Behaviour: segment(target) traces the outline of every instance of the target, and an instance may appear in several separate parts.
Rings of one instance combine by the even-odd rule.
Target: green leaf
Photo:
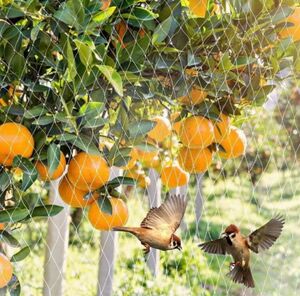
[[[294,10],[290,7],[286,6],[281,6],[280,9],[276,9],[274,14],[271,13],[271,22],[272,24],[276,24],[280,22],[285,20],[293,11]]]
[[[15,208],[12,208],[8,209],[0,211],[0,223],[15,223],[22,220],[27,217],[29,213],[28,209]]]
[[[152,39],[152,44],[160,43],[165,40],[169,33],[174,19],[173,15],[170,15],[170,16],[157,26],[153,34]]]
[[[23,116],[25,111],[26,110],[22,107],[24,106],[18,105],[9,105],[11,106],[4,107],[3,110],[7,113],[12,115]]]
[[[21,261],[27,257],[30,253],[30,248],[31,247],[27,246],[25,247],[18,252],[12,256],[10,261],[13,262],[17,262]]]
[[[31,31],[30,36],[33,42],[35,42],[37,38],[40,31],[40,30],[44,29],[43,28],[46,24],[45,22],[41,22],[39,23],[33,27]]]
[[[122,185],[129,185],[133,186],[136,185],[136,180],[131,178],[127,177],[120,176],[113,179],[106,184],[108,186],[114,188],[118,187]]]
[[[116,7],[110,7],[104,11],[99,12],[93,16],[92,20],[97,26],[103,23],[107,20],[108,20],[111,15],[113,14],[116,9]]]
[[[154,13],[151,11],[144,8],[139,7],[135,7],[134,9],[129,12],[131,13],[126,13],[122,14],[123,17],[129,19],[136,20],[149,21],[154,19],[158,17],[159,15]]]
[[[109,66],[103,65],[98,65],[97,67],[105,77],[108,81],[113,87],[117,93],[118,95],[123,96],[123,84],[122,79],[119,73],[113,68]]]
[[[68,71],[67,76],[68,82],[73,81],[77,73],[76,69],[76,65],[74,56],[72,48],[70,44],[70,42],[68,38],[67,41],[67,45],[66,43],[67,48],[66,49],[66,53],[68,65]]]
[[[35,217],[51,217],[56,215],[60,213],[64,208],[60,206],[54,205],[42,205],[44,206],[39,206],[34,208],[30,215],[32,218]]]
[[[7,287],[9,291],[10,295],[11,296],[19,296],[21,293],[21,286],[19,281],[16,275],[14,273],[12,277],[12,278],[8,284]]]
[[[9,186],[11,181],[11,176],[8,172],[4,171],[0,174],[0,192],[4,192]]]
[[[35,167],[27,158],[23,158],[20,156],[16,156],[13,161],[13,167],[19,167],[23,172],[23,177],[22,181],[21,190],[25,191],[34,183],[38,176],[38,173]]]
[[[34,118],[39,117],[46,114],[47,112],[47,108],[44,107],[46,106],[39,105],[38,106],[34,106],[34,107],[30,109],[25,111],[24,116],[26,119],[30,119]]]
[[[226,71],[228,71],[233,68],[233,65],[230,59],[230,57],[228,53],[227,51],[226,54],[225,52],[221,58],[220,63],[221,68]]]
[[[16,18],[23,17],[25,16],[24,12],[20,9],[21,8],[15,7],[11,5],[12,6],[9,6],[6,12],[5,17],[8,19],[12,19]]]
[[[39,117],[32,122],[32,124],[37,125],[43,126],[46,125],[50,124],[54,122],[54,117],[52,116],[42,116],[40,117]]]
[[[105,107],[104,103],[100,102],[88,102],[81,107],[79,112],[79,116],[83,118],[81,123],[84,127],[89,128],[93,128],[100,127],[106,124],[108,120],[102,117],[102,113]]]
[[[83,135],[79,135],[81,136],[77,136],[75,140],[68,142],[71,142],[77,147],[86,152],[90,154],[96,155],[100,155],[100,152],[96,145],[93,143],[90,137]]]
[[[137,145],[133,146],[139,150],[146,152],[150,152],[159,150],[158,149],[157,146],[155,146],[149,143],[138,143],[140,144],[135,144]]]
[[[76,24],[76,20],[74,16],[69,9],[65,9],[57,11],[53,14],[53,17],[66,24],[72,26],[73,26],[75,22]]]
[[[97,201],[99,206],[100,206],[101,211],[110,215],[112,215],[112,206],[110,201],[109,198],[105,197],[100,197]]]
[[[142,120],[139,122],[134,122],[129,124],[128,130],[131,138],[137,138],[137,137],[145,135],[151,130],[155,127],[156,124],[157,123],[149,120]]]
[[[10,233],[4,230],[0,231],[0,240],[3,240],[4,242],[12,247],[19,247],[20,245],[17,239],[13,237]]]
[[[81,41],[77,39],[78,40],[74,40],[75,43],[78,50],[80,61],[85,65],[87,69],[90,69],[90,67],[93,61],[93,47],[88,45]]]
[[[110,162],[110,165],[113,166],[121,167],[127,165],[128,163],[131,159],[130,152],[131,154],[132,149],[127,147],[121,148],[117,145],[114,145],[113,148],[115,149],[111,149],[108,155],[108,158]]]
[[[57,136],[57,140],[59,140],[61,142],[72,142],[76,140],[77,136],[73,134],[65,133]]]
[[[11,72],[12,70],[15,76],[16,74],[17,79],[21,79],[26,70],[26,64],[24,56],[19,53],[15,53],[13,57],[11,58],[9,68],[10,66]]]
[[[53,144],[50,144],[47,150],[47,164],[50,177],[51,176],[57,168],[60,162],[61,153],[59,148],[56,144],[52,143]]]

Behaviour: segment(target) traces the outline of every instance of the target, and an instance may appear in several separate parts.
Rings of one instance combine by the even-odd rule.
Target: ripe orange
[[[143,166],[143,167],[148,168],[157,168],[160,164],[160,158],[157,156],[155,157],[150,160],[150,159],[146,161],[144,161],[142,162]]]
[[[214,132],[215,142],[218,143],[223,139],[226,138],[229,132],[230,126],[230,118],[226,115],[222,113],[221,112],[220,117],[221,121],[219,121],[215,122],[214,127]]]
[[[6,286],[8,284],[12,277],[13,273],[13,268],[12,264],[9,260],[5,255],[0,253],[0,288],[2,288]]]
[[[195,105],[199,104],[203,102],[207,96],[207,92],[206,91],[201,89],[193,88],[187,96],[185,96],[178,98],[179,103],[183,104],[184,105]]]
[[[10,156],[4,154],[0,154],[0,164],[4,165],[4,166],[8,167],[12,166],[14,157],[10,157]]]
[[[94,193],[92,198],[88,199],[89,200],[84,199],[85,195],[89,192],[88,191],[84,191],[77,188],[73,186],[73,184],[69,181],[67,177],[65,176],[61,181],[59,185],[59,193],[61,198],[64,202],[72,207],[77,208],[82,208],[90,204],[95,200],[98,198],[98,194]]]
[[[34,140],[32,135],[28,129],[24,126],[20,124],[11,122],[9,123],[5,123],[0,126],[0,137],[1,157],[7,165],[11,165],[14,157],[18,155],[28,158],[32,155],[34,148]]]
[[[152,121],[156,122],[156,124],[154,128],[148,132],[148,137],[156,141],[157,142],[161,142],[171,134],[171,124],[168,119],[160,116],[156,116]]]
[[[209,0],[189,0],[189,8],[193,14],[197,15],[196,16],[204,18],[206,14],[207,8],[207,1]]]
[[[213,125],[211,121],[201,116],[194,116],[187,118],[182,122],[179,134],[179,137],[183,145],[189,148],[204,148],[212,144],[214,139],[214,129]]]
[[[153,160],[153,158],[157,157],[159,155],[159,151],[157,150],[147,151],[136,148],[133,148],[132,152],[132,156],[133,158],[142,162],[148,162]]]
[[[107,9],[107,7],[108,9],[111,3],[111,0],[103,0],[101,1],[102,3],[101,10],[103,11]]]
[[[79,152],[70,162],[68,171],[67,176],[71,183],[80,190],[91,191],[101,187],[109,180],[110,171],[108,166],[104,158],[100,156],[96,155],[92,155],[84,152]]]
[[[231,127],[229,131],[228,136],[219,143],[219,144],[224,148],[225,152],[221,151],[220,150],[219,155],[223,158],[227,159],[231,158],[235,158],[245,154],[247,144],[247,140],[245,135],[243,131],[242,130],[235,127]]]
[[[289,26],[281,30],[279,33],[280,38],[284,39],[282,38],[292,37],[293,41],[295,42],[300,40],[300,7],[296,7],[293,14],[286,18],[285,23],[290,23],[294,25],[290,26]]]
[[[161,178],[162,184],[169,188],[173,188],[186,185],[188,182],[189,178],[189,174],[182,169],[179,165],[175,164],[174,165],[162,168],[161,173]]]
[[[206,172],[212,161],[212,154],[210,150],[206,148],[202,149],[190,149],[186,147],[182,147],[179,151],[178,158],[180,166],[186,171],[190,173],[201,173]]]
[[[112,207],[112,215],[109,215],[109,214],[102,211],[100,207],[98,202],[94,202],[91,206],[88,213],[88,218],[93,227],[99,230],[109,230],[113,228],[114,227],[121,226],[125,225],[128,219],[128,210],[126,205],[124,201],[118,198],[111,198],[108,200],[110,200]],[[100,199],[99,202],[101,202]]]
[[[5,223],[0,223],[0,230],[4,230],[5,228]]]
[[[66,164],[66,160],[64,155],[61,151],[60,157],[60,161],[55,171],[50,176],[49,173],[47,165],[46,165],[41,161],[37,161],[35,166],[39,174],[40,179],[44,181],[56,180],[57,179],[60,177],[61,177],[65,170]]]
[[[172,128],[173,131],[178,135],[179,133],[182,121],[176,121],[176,119],[180,116],[180,112],[176,112],[172,114],[171,113],[170,117]]]

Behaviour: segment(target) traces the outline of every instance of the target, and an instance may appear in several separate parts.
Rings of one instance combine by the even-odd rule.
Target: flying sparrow
[[[281,216],[277,216],[261,227],[256,230],[246,237],[242,235],[239,228],[233,224],[229,225],[222,234],[220,239],[215,240],[199,244],[199,247],[207,253],[224,255],[228,254],[232,256],[235,262],[230,264],[230,271],[228,275],[235,283],[242,283],[247,287],[253,288],[255,286],[250,267],[250,250],[256,253],[270,248],[281,234],[285,221],[285,219]]]
[[[142,244],[145,248],[144,251],[146,255],[150,251],[150,247],[165,251],[168,250],[178,249],[181,250],[181,241],[179,237],[174,234],[179,226],[184,215],[187,203],[186,199],[179,195],[172,195],[167,198],[158,208],[152,208],[148,213],[142,222],[140,227],[117,227],[112,230],[119,231],[128,232],[136,236],[140,240]]]

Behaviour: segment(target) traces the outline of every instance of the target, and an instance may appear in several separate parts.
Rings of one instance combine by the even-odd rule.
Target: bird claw
[[[231,272],[235,267],[236,266],[242,266],[242,264],[238,261],[236,262],[231,262],[229,268]]]
[[[144,244],[142,245],[146,248],[143,249],[144,255],[147,255],[150,251],[150,246],[148,244]]]

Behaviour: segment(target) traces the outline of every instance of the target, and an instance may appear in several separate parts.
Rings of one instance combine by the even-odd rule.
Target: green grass
[[[238,177],[228,177],[222,181],[214,182],[207,177],[204,183],[204,190],[205,202],[202,219],[198,232],[195,224],[194,207],[195,188],[189,188],[190,199],[185,219],[188,225],[188,230],[184,233],[179,233],[183,239],[183,252],[176,251],[161,253],[161,274],[155,279],[151,276],[144,259],[141,244],[133,237],[124,233],[119,234],[117,259],[114,279],[114,295],[120,296],[149,295],[202,295],[206,296],[245,295],[261,295],[265,296],[298,295],[300,288],[300,246],[299,242],[300,234],[299,222],[300,204],[300,172],[281,172],[265,173],[254,188],[245,175]],[[244,233],[248,233],[267,221],[278,212],[286,215],[286,225],[282,236],[270,250],[259,255],[253,254],[252,259],[253,273],[256,283],[256,287],[252,293],[243,294],[244,288],[229,281],[226,275],[230,258],[205,254],[197,247],[197,243],[205,239],[216,238],[226,225],[233,223],[240,225]],[[96,295],[99,249],[99,232],[93,230],[85,219],[79,231],[75,236],[68,250],[68,257],[64,296]],[[22,284],[23,295],[42,295],[42,288],[45,235],[46,223],[35,223],[31,238],[34,248],[30,256],[22,262],[16,264],[16,271]],[[135,225],[139,223],[147,211],[147,202],[144,196],[136,194],[129,200],[130,218],[128,225]]]

